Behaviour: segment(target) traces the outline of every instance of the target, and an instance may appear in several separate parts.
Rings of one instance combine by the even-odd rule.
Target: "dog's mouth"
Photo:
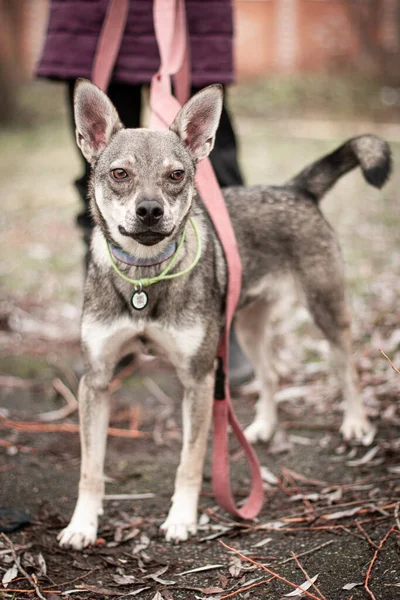
[[[166,233],[149,230],[141,232],[137,232],[133,231],[131,232],[127,231],[121,224],[118,228],[120,233],[125,236],[133,239],[140,244],[147,246],[151,246],[155,245],[159,243],[166,238],[171,235],[172,231]]]

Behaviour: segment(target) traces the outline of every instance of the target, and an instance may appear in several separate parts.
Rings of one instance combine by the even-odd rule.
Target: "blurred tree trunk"
[[[367,68],[377,78],[397,86],[400,82],[400,2],[396,0],[344,0],[348,8],[348,12],[355,31],[358,37],[363,57],[367,64]],[[387,29],[389,24],[393,34],[389,35]]]

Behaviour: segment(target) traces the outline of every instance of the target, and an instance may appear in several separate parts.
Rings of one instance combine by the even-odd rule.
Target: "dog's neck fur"
[[[129,254],[115,246],[112,243],[108,242],[111,254],[115,260],[131,266],[142,267],[159,265],[165,262],[172,257],[177,252],[178,246],[177,242],[173,241],[165,250],[151,258],[139,258],[134,255]]]

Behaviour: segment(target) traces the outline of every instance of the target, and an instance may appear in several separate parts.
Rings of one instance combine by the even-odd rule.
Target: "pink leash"
[[[228,283],[226,309],[226,323],[218,350],[218,362],[213,413],[214,425],[213,469],[212,474],[213,488],[216,499],[221,506],[234,516],[245,519],[251,519],[257,516],[263,506],[263,487],[258,460],[253,449],[247,441],[235,416],[231,402],[228,377],[229,335],[231,324],[240,295],[241,277],[241,263],[235,237],[227,209],[210,161],[206,158],[197,165],[196,186],[210,215],[224,250],[228,268]],[[166,129],[170,127],[181,107],[189,97],[190,79],[186,16],[184,0],[154,0],[154,24],[161,62],[159,72],[152,78],[150,98],[152,128]],[[129,0],[110,0],[106,17],[97,46],[92,76],[93,82],[103,90],[107,89],[122,38],[129,7]],[[251,469],[252,485],[251,492],[241,508],[236,507],[231,491],[229,465],[228,422],[245,453]],[[171,93],[171,76],[174,80],[177,99]]]

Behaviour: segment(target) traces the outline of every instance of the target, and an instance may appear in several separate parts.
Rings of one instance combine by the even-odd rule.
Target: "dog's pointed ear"
[[[76,136],[77,144],[86,159],[89,163],[93,163],[108,144],[112,136],[123,127],[115,108],[107,96],[96,86],[89,81],[84,79],[78,79],[74,92],[74,111],[76,127]]]
[[[181,108],[170,129],[177,134],[187,147],[189,151],[197,162],[208,156],[214,145],[215,137],[218,127],[221,115],[223,104],[223,89],[221,85],[210,85],[196,94]]]

